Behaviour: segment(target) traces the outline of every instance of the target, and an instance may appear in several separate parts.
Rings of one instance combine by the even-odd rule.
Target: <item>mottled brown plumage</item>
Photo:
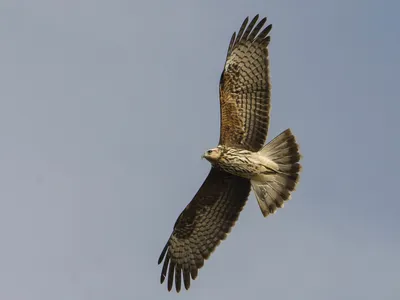
[[[242,25],[237,36],[233,34],[228,50],[225,66],[220,81],[220,98],[221,118],[220,139],[219,144],[256,151],[260,150],[264,144],[266,139],[269,122],[270,94],[270,89],[268,59],[268,51],[267,47],[270,40],[268,35],[273,25],[269,25],[260,32],[267,19],[262,19],[255,27],[258,17],[257,15],[246,28],[248,20],[247,17]]]
[[[168,242],[161,253],[158,264],[165,258],[161,276],[161,283],[168,276],[168,290],[171,290],[175,278],[176,289],[179,293],[181,286],[181,279],[183,274],[184,285],[187,290],[190,286],[190,278],[195,279],[198,273],[198,269],[202,267],[204,262],[219,243],[224,239],[231,229],[238,217],[248,197],[250,190],[250,180],[235,176],[215,168],[212,168],[207,178],[197,193],[178,218],[175,224],[173,232]]]
[[[205,261],[232,228],[247,200],[251,187],[263,194],[255,194],[265,217],[283,205],[283,201],[288,199],[297,182],[300,169],[298,149],[295,139],[290,130],[283,132],[279,137],[263,148],[266,138],[269,124],[270,90],[268,62],[268,46],[270,39],[268,35],[272,26],[263,27],[266,22],[266,17],[258,23],[258,15],[249,23],[246,17],[237,35],[233,34],[229,46],[225,66],[220,79],[220,105],[221,117],[219,146],[206,152],[204,156],[213,164],[208,176],[192,200],[178,217],[172,233],[159,258],[159,265],[164,260],[160,280],[162,284],[166,278],[168,290],[172,289],[174,281],[177,292],[181,291],[182,281],[187,290],[190,286],[191,280],[196,278]]]

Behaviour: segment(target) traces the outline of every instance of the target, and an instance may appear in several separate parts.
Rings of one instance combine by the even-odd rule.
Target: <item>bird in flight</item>
[[[177,293],[181,290],[182,278],[185,288],[189,289],[192,280],[196,279],[199,270],[210,255],[231,230],[246,202],[252,187],[264,218],[284,206],[284,202],[288,200],[298,181],[301,167],[299,163],[300,157],[298,145],[290,129],[284,131],[264,146],[269,125],[270,93],[271,87],[269,77],[268,47],[272,25],[265,26],[266,18],[261,19],[257,24],[258,14],[249,22],[249,18],[245,19],[237,34],[234,33],[230,41],[225,64],[220,80],[219,88],[220,94],[220,137],[218,146],[205,152],[203,156],[211,163],[211,169],[206,179],[192,200],[181,213],[175,223],[173,231],[158,260],[159,265],[164,260],[160,280],[162,284],[166,278],[168,290],[172,289],[174,281]]]

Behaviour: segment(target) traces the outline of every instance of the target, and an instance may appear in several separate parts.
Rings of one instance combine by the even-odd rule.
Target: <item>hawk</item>
[[[290,129],[284,131],[264,146],[269,125],[270,93],[271,87],[269,78],[268,47],[270,40],[269,33],[273,25],[264,26],[266,18],[261,19],[257,24],[258,14],[248,24],[249,18],[245,19],[236,36],[236,31],[230,41],[225,64],[220,80],[220,137],[218,146],[205,152],[203,156],[211,163],[211,169],[206,179],[192,200],[179,216],[174,226],[173,231],[159,258],[158,263],[164,261],[161,273],[161,284],[167,278],[168,291],[172,289],[174,281],[177,293],[181,290],[182,278],[186,290],[190,287],[191,279],[196,279],[199,270],[210,255],[231,230],[246,202],[252,187],[264,218],[278,209],[282,208],[297,184],[301,167],[299,163],[300,157],[298,145]]]

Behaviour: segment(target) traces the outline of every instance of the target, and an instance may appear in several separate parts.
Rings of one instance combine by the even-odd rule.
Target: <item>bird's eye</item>
[[[207,154],[211,154],[212,152],[212,150],[208,150],[207,153]]]

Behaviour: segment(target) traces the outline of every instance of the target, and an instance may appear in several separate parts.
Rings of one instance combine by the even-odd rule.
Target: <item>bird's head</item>
[[[210,149],[205,152],[202,157],[203,158],[207,159],[208,161],[212,163],[217,161],[221,156],[222,152],[222,149],[219,147],[211,149]]]

